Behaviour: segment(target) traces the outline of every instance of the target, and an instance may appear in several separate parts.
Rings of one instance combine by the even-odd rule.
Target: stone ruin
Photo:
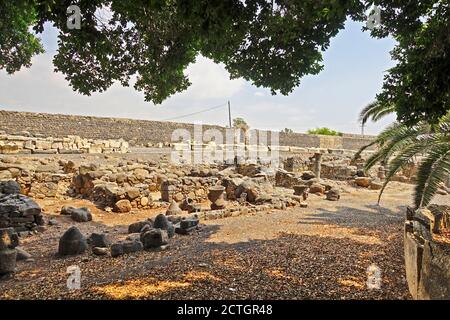
[[[129,150],[129,143],[122,139],[110,139],[106,140],[96,139],[88,139],[73,135],[59,138],[53,137],[46,137],[40,134],[31,135],[29,132],[24,131],[17,135],[10,135],[0,132],[0,154],[70,154],[93,153],[127,153]]]
[[[0,228],[13,228],[16,232],[25,233],[36,230],[40,226],[44,225],[43,215],[42,217],[41,209],[37,203],[27,196],[20,194],[20,185],[14,181],[0,182]]]
[[[18,247],[19,243],[19,237],[29,235],[32,231],[36,232],[40,226],[44,225],[44,220],[39,205],[31,199],[26,196],[20,194],[20,185],[14,181],[0,181],[0,278],[8,277],[15,272],[16,260],[26,260],[31,258],[31,255]]]
[[[354,159],[355,151],[334,149],[324,149],[308,148],[302,154],[290,155],[284,159],[283,164],[284,169],[289,173],[288,178],[285,174],[284,181],[279,183],[289,188],[297,183],[295,177],[300,174],[307,175],[312,172],[315,177],[327,179],[335,181],[352,181],[356,186],[376,190],[381,190],[386,174],[386,170],[382,165],[375,166],[367,172],[364,171],[364,166],[367,159],[373,152],[371,151],[365,151],[356,159]],[[417,168],[417,162],[412,162],[400,170],[391,180],[406,183],[413,183],[415,179]],[[437,193],[448,194],[447,188],[443,185]]]
[[[448,300],[450,297],[450,253],[448,245],[435,241],[436,237],[445,232],[450,232],[450,207],[442,205],[430,205],[429,207],[417,210],[410,208],[407,209],[406,219],[404,233],[404,247],[406,278],[410,292],[414,299],[419,299]]]
[[[129,226],[127,239],[112,244],[107,234],[84,235],[76,226],[69,228],[60,239],[58,250],[60,256],[80,254],[91,248],[91,252],[96,255],[110,255],[114,257],[143,250],[166,250],[174,234],[187,235],[202,229],[201,220],[211,220],[296,207],[308,207],[307,199],[312,193],[330,201],[339,201],[343,190],[349,186],[369,188],[376,190],[381,187],[384,176],[384,167],[379,167],[367,173],[362,170],[364,159],[354,161],[351,153],[324,150],[310,150],[283,159],[284,169],[272,167],[268,164],[258,163],[243,160],[230,163],[220,163],[196,165],[177,165],[168,163],[166,156],[161,156],[159,161],[139,159],[129,160],[123,157],[111,155],[88,156],[81,155],[75,160],[69,160],[56,155],[45,157],[20,157],[9,156],[0,158],[0,180],[9,181],[0,183],[0,228],[7,228],[9,237],[14,239],[14,234],[21,235],[38,230],[44,223],[39,206],[31,198],[69,199],[78,198],[88,199],[107,212],[128,213],[142,209],[160,209],[163,213],[152,219],[136,222]],[[61,214],[70,216],[74,224],[92,221],[92,215],[87,208],[70,207],[62,207]],[[12,245],[3,244],[3,250],[6,261],[13,261],[11,250],[18,250]],[[12,269],[6,265],[3,270]],[[442,188],[442,192],[449,190]]]

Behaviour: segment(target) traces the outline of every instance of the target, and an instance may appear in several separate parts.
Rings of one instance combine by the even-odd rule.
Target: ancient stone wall
[[[15,134],[25,130],[33,134],[38,134],[60,138],[69,135],[76,135],[82,138],[95,139],[124,139],[132,145],[144,145],[172,142],[172,133],[177,129],[187,129],[193,137],[193,124],[117,118],[109,118],[38,113],[6,111],[0,111],[0,129],[9,134]],[[298,133],[280,133],[279,138],[280,145],[287,146],[308,147],[357,150],[362,146],[367,144],[374,138],[369,136],[347,135],[340,137],[321,136]],[[212,129],[225,130],[225,127],[204,125],[203,130]],[[267,140],[270,144],[270,134]]]
[[[101,153],[127,153],[128,151],[129,143],[121,139],[112,139],[108,140],[98,139],[88,139],[77,136],[57,137],[43,137],[40,135],[32,136],[29,132],[21,131],[22,135],[11,135],[0,133],[0,154],[58,154]]]

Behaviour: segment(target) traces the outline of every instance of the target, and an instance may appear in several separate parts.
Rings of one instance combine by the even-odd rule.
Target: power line
[[[224,104],[219,105],[203,110],[195,112],[188,114],[183,115],[170,118],[162,120],[163,121],[169,121],[178,119],[187,117],[198,114],[206,112],[217,109],[221,107],[223,107],[227,105],[227,103],[222,103]]]

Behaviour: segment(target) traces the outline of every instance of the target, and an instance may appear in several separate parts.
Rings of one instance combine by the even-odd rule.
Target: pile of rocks
[[[50,137],[45,137],[42,135],[32,135],[28,132],[24,132],[20,135],[14,135],[0,134],[0,154],[28,153],[41,154],[66,154],[89,153],[127,153],[129,150],[129,143],[122,139],[116,140],[113,139],[105,140],[84,139],[78,136],[69,136],[60,138]]]
[[[5,228],[12,227],[15,231],[20,233],[24,232],[25,233],[36,230],[40,226],[44,224],[44,222],[40,207],[36,202],[24,195],[20,194],[20,186],[14,181],[8,181],[6,182],[0,182],[0,228]]]
[[[154,220],[150,219],[131,224],[128,229],[129,235],[125,241],[117,242],[111,246],[111,257],[117,257],[124,254],[145,250],[167,250],[169,239],[173,237],[175,233],[186,235],[197,229],[198,227],[199,220],[195,218],[188,218],[168,217],[160,213]]]
[[[188,235],[199,228],[199,220],[195,218],[168,217],[160,213],[154,220],[150,219],[131,224],[128,229],[129,234],[126,240],[116,242],[112,244],[107,235],[100,233],[92,233],[87,239],[76,226],[71,226],[62,236],[59,241],[58,252],[59,256],[66,256],[82,254],[90,247],[92,248],[92,253],[96,255],[107,255],[109,252],[112,257],[117,257],[126,254],[146,250],[167,250],[169,239],[173,237],[176,233],[183,235]]]

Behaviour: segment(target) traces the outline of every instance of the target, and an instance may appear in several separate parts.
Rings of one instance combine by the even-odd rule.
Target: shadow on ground
[[[402,238],[403,206],[394,211],[367,206],[364,210],[340,206],[335,211],[320,209],[301,217],[299,224],[325,224],[354,229],[361,234],[375,235],[380,241],[376,243],[363,243],[342,235],[338,237],[329,234],[321,235],[303,235],[282,233],[273,240],[252,240],[232,244],[208,242],[209,237],[221,230],[220,224],[205,226],[199,232],[189,236],[177,236],[171,240],[170,249],[162,252],[148,251],[131,254],[115,258],[93,256],[90,252],[80,256],[54,260],[53,254],[60,234],[52,234],[29,243],[29,248],[41,256],[34,265],[21,265],[15,279],[0,284],[3,299],[151,299],[404,299],[409,297],[404,276],[403,247]],[[66,287],[66,268],[71,265],[78,265],[82,272],[82,290],[69,292]],[[382,290],[368,290],[366,286],[367,275],[366,270],[370,264],[375,264],[382,269]],[[89,223],[92,230],[115,230],[122,233],[126,232],[126,226],[107,227],[99,223]]]

